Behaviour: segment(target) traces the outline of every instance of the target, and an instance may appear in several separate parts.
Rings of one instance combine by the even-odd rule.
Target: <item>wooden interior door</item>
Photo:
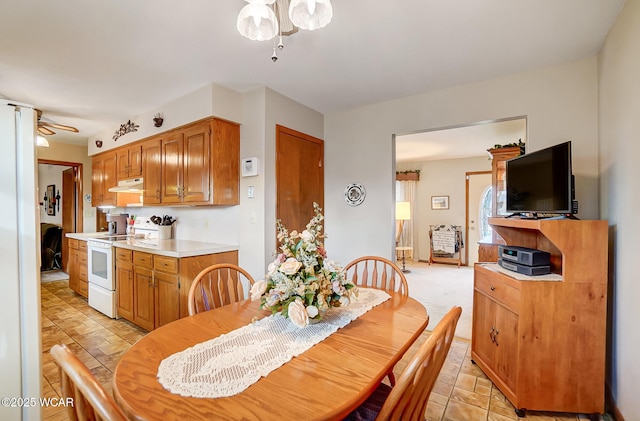
[[[62,226],[61,267],[62,271],[67,272],[67,265],[69,249],[68,248],[68,240],[66,237],[66,233],[76,233],[76,204],[78,199],[76,196],[76,178],[77,168],[72,167],[62,171],[62,190],[61,194],[62,222]]]
[[[276,215],[289,231],[296,230],[300,232],[305,229],[306,225],[314,214],[313,205],[314,201],[323,207],[324,187],[323,140],[277,125],[276,130],[276,188],[277,192]]]

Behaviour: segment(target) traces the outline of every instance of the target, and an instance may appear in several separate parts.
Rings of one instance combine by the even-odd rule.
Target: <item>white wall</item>
[[[637,359],[640,348],[640,335],[637,323],[640,318],[638,271],[635,262],[638,255],[638,241],[640,233],[637,217],[640,204],[637,182],[640,177],[640,145],[638,141],[640,130],[640,49],[640,1],[630,0],[626,4],[617,21],[609,33],[599,57],[600,137],[601,209],[603,218],[608,219],[610,228],[610,301],[610,311],[613,315],[609,354],[612,363],[609,369],[609,383],[618,408],[627,421],[640,419],[640,401],[637,397],[637,392],[640,388],[640,364]]]
[[[463,226],[463,241],[466,246],[467,240],[464,236],[464,229],[466,218],[466,172],[491,170],[491,162],[487,156],[469,158],[406,163],[398,164],[397,170],[404,170],[415,169],[420,170],[420,180],[417,184],[416,198],[414,205],[415,212],[414,227],[414,260],[428,261],[430,253],[429,226],[433,224],[449,224]],[[449,196],[449,210],[431,210],[431,196]],[[494,145],[488,145],[488,149]]]
[[[143,139],[204,118],[212,116],[235,122],[240,123],[242,118],[242,97],[239,93],[215,84],[209,84],[199,89],[137,116],[132,116],[128,119],[139,126],[135,132],[131,132],[119,137],[114,141],[113,136],[120,126],[115,126],[88,139],[88,152],[90,156]],[[161,127],[155,127],[153,117],[158,113],[162,114],[164,120]],[[98,149],[95,143],[97,139],[102,140],[102,147]],[[122,121],[122,125],[129,121]]]
[[[391,135],[525,115],[528,119],[527,150],[533,151],[567,140],[574,141],[573,161],[577,187],[576,196],[580,203],[579,217],[583,219],[598,219],[598,151],[597,62],[595,57],[561,65],[394,100],[325,115],[325,186],[326,228],[330,235],[326,242],[327,250],[332,257],[344,261],[370,254],[392,257],[394,244],[393,204],[394,200],[394,150]],[[350,207],[343,200],[344,187],[351,182],[361,182],[367,190],[366,200],[359,207]]]

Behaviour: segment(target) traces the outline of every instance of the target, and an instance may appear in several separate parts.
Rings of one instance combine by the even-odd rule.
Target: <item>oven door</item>
[[[88,241],[88,282],[110,291],[115,291],[115,284],[113,262],[113,253],[111,244],[107,243],[92,241]]]

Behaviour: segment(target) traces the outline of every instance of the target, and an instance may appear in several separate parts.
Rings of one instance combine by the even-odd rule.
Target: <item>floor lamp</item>
[[[408,248],[403,246],[403,235],[404,221],[411,219],[410,202],[396,202],[396,220],[400,220],[400,227],[399,227],[401,235],[400,245],[397,249],[402,251],[402,272],[406,273],[411,272],[405,268],[405,252]]]

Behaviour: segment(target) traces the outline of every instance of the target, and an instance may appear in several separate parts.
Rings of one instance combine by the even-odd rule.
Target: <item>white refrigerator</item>
[[[0,410],[0,420],[40,420],[41,374],[41,348],[39,248],[39,217],[37,197],[37,175],[35,137],[37,120],[33,106],[0,99],[0,144],[2,148],[0,155],[0,254],[2,261],[2,271],[0,315],[0,396],[3,400]],[[36,398],[27,405],[18,398]],[[4,398],[17,398],[9,402]]]

